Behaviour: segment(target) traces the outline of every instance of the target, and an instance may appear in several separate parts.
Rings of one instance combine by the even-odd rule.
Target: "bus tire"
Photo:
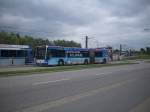
[[[103,62],[101,63],[106,64],[107,60],[106,62],[106,59],[103,59]]]
[[[88,60],[86,58],[84,61],[84,64],[88,65],[86,64],[88,64]]]
[[[61,66],[65,65],[64,64],[64,61],[62,59],[58,61],[58,65]]]

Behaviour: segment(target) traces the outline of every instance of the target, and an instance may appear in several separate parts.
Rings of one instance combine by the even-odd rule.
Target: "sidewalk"
[[[51,68],[55,68],[59,66],[49,67],[42,67],[34,65],[23,65],[21,66],[0,66],[0,72],[6,72],[4,71],[8,72],[6,71],[11,71],[26,70],[31,70],[40,69]],[[107,64],[112,64],[127,63],[142,63],[148,61],[150,61],[150,60],[122,60],[118,61],[112,61]]]

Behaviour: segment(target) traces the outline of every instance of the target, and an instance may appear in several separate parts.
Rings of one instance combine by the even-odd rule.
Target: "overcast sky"
[[[125,47],[138,48],[146,46],[150,46],[150,0],[0,0],[0,30],[12,31],[17,32],[24,34],[33,35],[37,37],[42,37],[47,38],[50,40],[58,39],[62,39],[73,40],[82,43],[84,48],[84,38],[86,34],[90,37],[89,42],[89,47],[97,47],[109,45],[115,46],[119,46],[119,44],[123,44]]]

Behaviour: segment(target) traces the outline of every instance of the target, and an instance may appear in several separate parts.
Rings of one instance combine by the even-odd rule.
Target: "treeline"
[[[150,47],[145,47],[147,48],[141,48],[140,50],[142,54],[146,54],[150,55]]]
[[[34,49],[36,46],[43,45],[54,45],[58,46],[71,47],[81,47],[81,44],[73,41],[61,40],[57,40],[51,41],[47,39],[39,38],[35,38],[31,36],[26,36],[28,35],[24,36],[19,35],[21,34],[15,33],[10,33],[4,32],[0,32],[0,44],[9,44],[24,45],[29,45],[33,47]]]

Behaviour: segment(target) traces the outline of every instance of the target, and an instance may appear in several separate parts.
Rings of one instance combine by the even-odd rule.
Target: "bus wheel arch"
[[[104,64],[108,63],[107,62],[106,58],[104,58],[102,63]]]
[[[88,64],[89,63],[87,58],[86,60],[85,58],[84,63],[84,64]]]
[[[63,59],[59,59],[58,64],[59,65],[61,66],[64,65],[64,60]]]

